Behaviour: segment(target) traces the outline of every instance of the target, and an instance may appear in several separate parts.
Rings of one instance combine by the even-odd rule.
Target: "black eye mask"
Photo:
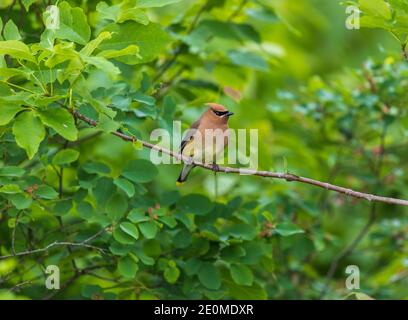
[[[229,113],[229,111],[217,111],[213,109],[212,110],[216,115],[220,117],[225,115]]]

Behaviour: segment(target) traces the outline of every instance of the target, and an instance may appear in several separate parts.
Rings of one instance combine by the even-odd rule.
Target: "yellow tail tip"
[[[176,186],[178,187],[182,185],[184,183],[182,182],[176,181]]]

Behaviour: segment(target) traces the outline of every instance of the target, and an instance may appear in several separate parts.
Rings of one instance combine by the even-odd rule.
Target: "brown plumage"
[[[181,153],[185,156],[190,157],[194,160],[202,162],[209,162],[209,157],[211,162],[215,164],[215,159],[218,154],[223,151],[228,142],[228,123],[229,117],[234,114],[221,105],[214,103],[207,103],[208,108],[197,121],[193,123],[184,138],[181,144]],[[191,164],[185,163],[177,181],[178,185],[186,180],[190,172],[195,166]],[[223,142],[217,145],[216,142],[217,130],[219,134],[223,134]],[[207,129],[213,130],[213,134],[206,134]]]

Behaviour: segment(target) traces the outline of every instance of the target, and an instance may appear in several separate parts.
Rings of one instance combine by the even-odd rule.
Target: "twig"
[[[43,248],[31,250],[20,252],[13,254],[8,255],[0,256],[0,260],[21,256],[24,256],[38,253],[45,252],[54,247],[59,246],[72,246],[83,247],[97,250],[102,253],[105,253],[105,250],[101,248],[85,243],[81,242],[80,243],[61,241],[62,242],[56,241],[52,243]]]
[[[190,163],[208,170],[227,173],[232,173],[244,175],[251,175],[281,179],[291,182],[292,181],[313,185],[322,188],[369,201],[374,201],[406,206],[408,206],[408,200],[399,199],[375,195],[357,191],[347,188],[305,177],[298,176],[294,174],[265,171],[259,171],[252,169],[214,166],[210,164],[202,163],[191,159],[176,152],[166,149],[145,141],[127,135],[121,132],[112,132],[112,134],[126,141],[132,142],[139,141],[144,147],[164,153],[184,162]],[[73,115],[92,126],[96,126],[97,122],[76,111],[73,111]]]
[[[107,231],[107,229],[111,226],[109,226],[102,229],[95,234],[93,235],[81,242],[83,244],[87,243],[91,241],[99,236],[103,233]]]
[[[25,281],[16,285],[8,290],[12,291],[10,292],[15,292],[20,290],[21,287],[29,284],[32,284],[32,281],[30,280],[26,280],[28,281]]]
[[[188,46],[184,43],[180,43],[176,48],[173,54],[172,58],[166,61],[159,67],[159,71],[153,79],[153,82],[156,83],[163,75],[176,61],[178,57],[187,47]],[[194,18],[192,23],[188,29],[187,31],[187,35],[191,33],[195,28],[199,19],[208,6],[208,1],[205,1],[205,2],[201,7]]]
[[[159,67],[159,71],[157,75],[152,79],[155,84],[164,74],[176,61],[180,54],[188,47],[185,43],[181,43],[175,50],[172,58],[166,61]],[[206,1],[197,13],[190,27],[187,32],[187,35],[191,33],[195,28],[199,19],[208,6],[208,1]],[[228,17],[226,21],[229,22],[239,14],[248,1],[249,0],[242,0],[236,10],[232,12],[232,14]],[[211,40],[214,36],[210,36],[207,40],[207,42]],[[173,81],[180,75],[178,74],[171,80]]]
[[[403,43],[405,44],[402,44],[402,55],[404,59],[408,62],[408,56],[407,47],[407,43]]]
[[[322,299],[326,295],[329,288],[329,282],[333,277],[337,269],[339,262],[343,259],[351,254],[362,240],[367,234],[374,223],[376,218],[376,211],[377,207],[375,201],[371,206],[369,217],[367,222],[360,231],[351,243],[343,249],[340,253],[332,262],[326,275],[326,281],[325,285],[322,290],[319,298]],[[384,158],[385,150],[385,139],[387,131],[387,126],[384,121],[381,137],[381,142],[380,147],[381,149],[374,171],[375,176],[379,179],[381,174],[381,170]]]

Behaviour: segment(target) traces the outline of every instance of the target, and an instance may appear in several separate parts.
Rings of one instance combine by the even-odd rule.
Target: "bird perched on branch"
[[[221,105],[214,103],[207,103],[208,108],[197,121],[193,123],[182,140],[180,152],[183,156],[188,157],[193,161],[190,162],[196,161],[204,163],[212,163],[216,168],[216,157],[222,152],[228,143],[229,132],[228,123],[229,117],[234,114]],[[185,162],[176,183],[178,185],[185,182],[190,172],[195,166],[193,163]]]

